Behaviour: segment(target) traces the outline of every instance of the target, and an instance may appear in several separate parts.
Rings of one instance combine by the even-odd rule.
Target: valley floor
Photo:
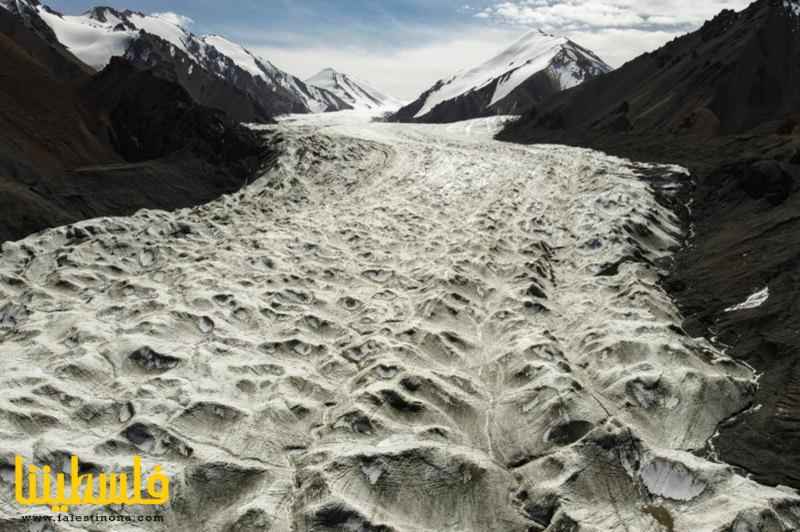
[[[164,523],[134,523],[114,530],[442,531],[788,531],[800,528],[800,499],[792,491],[764,487],[736,474],[729,466],[703,458],[720,423],[750,406],[757,377],[703,340],[686,336],[676,306],[658,284],[659,274],[683,239],[676,216],[656,200],[655,187],[667,195],[681,168],[638,164],[585,149],[504,144],[491,140],[503,118],[436,126],[367,123],[355,113],[291,118],[262,132],[280,143],[282,154],[276,166],[248,188],[207,205],[175,212],[143,211],[131,217],[91,220],[4,245],[0,266],[0,530],[28,530],[22,515],[48,515],[48,508],[20,508],[13,499],[13,456],[61,467],[71,453],[98,469],[130,464],[133,455],[142,455],[147,470],[160,463],[173,480]],[[150,516],[152,507],[114,510]],[[74,514],[107,513],[109,509],[75,508]]]

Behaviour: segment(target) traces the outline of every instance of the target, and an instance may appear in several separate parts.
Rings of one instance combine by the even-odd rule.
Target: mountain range
[[[440,81],[420,95],[415,101],[400,109],[392,118],[402,122],[451,122],[485,116],[508,114],[519,114],[552,95],[610,71],[611,67],[595,54],[566,38],[535,30],[529,32],[510,47],[483,64]]]
[[[319,112],[348,109],[348,105],[334,95],[322,89],[307,86],[302,80],[283,71],[237,44],[217,35],[197,36],[187,30],[173,17],[162,15],[147,15],[129,10],[121,11],[108,7],[97,7],[77,16],[62,15],[42,5],[31,5],[31,9],[52,29],[58,40],[80,59],[97,70],[104,68],[113,56],[123,56],[135,65],[146,67],[168,66],[175,77],[199,103],[222,109],[233,115],[242,115],[241,110],[252,107],[251,114],[238,117],[246,121],[258,121],[277,114]],[[12,0],[21,6],[29,0]],[[250,100],[250,106],[242,104],[241,100]]]
[[[147,14],[129,10],[119,10],[109,7],[96,7],[80,15],[64,15],[34,0],[1,0],[0,4],[42,27],[48,27],[51,35],[87,65],[101,71],[113,57],[123,57],[139,68],[157,68],[157,74],[181,84],[198,103],[225,111],[230,117],[243,122],[265,122],[277,115],[291,113],[312,113],[347,110],[375,99],[391,106],[399,103],[365,84],[357,83],[347,76],[339,74],[339,85],[321,79],[319,85],[308,83],[284,71],[238,44],[218,35],[196,35],[186,29],[183,19],[171,14]]]

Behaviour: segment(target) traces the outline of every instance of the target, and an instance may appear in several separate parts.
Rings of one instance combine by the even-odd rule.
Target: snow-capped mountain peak
[[[134,14],[144,17],[144,13],[139,12],[135,12],[128,10],[121,12],[111,7],[105,6],[99,6],[90,9],[83,14],[91,19],[101,23],[117,23],[125,25],[130,24],[127,19],[130,16]],[[131,26],[130,29],[136,29]]]
[[[256,77],[260,77],[263,79],[270,79],[268,74],[273,74],[277,69],[268,62],[260,59],[242,46],[231,41],[219,35],[207,35],[199,38],[200,41],[207,46],[215,48],[219,52],[232,60],[234,64]]]
[[[167,14],[146,15],[140,12],[126,10],[122,11],[106,6],[92,8],[80,15],[63,15],[37,4],[38,14],[52,29],[60,42],[69,48],[75,55],[94,68],[99,69],[104,68],[113,56],[123,56],[130,45],[143,31],[163,39],[184,52],[189,54],[187,44],[193,37],[179,22],[178,17]]]
[[[570,88],[592,77],[610,71],[610,67],[596,55],[564,37],[546,33],[538,29],[530,31],[500,53],[480,65],[460,72],[451,77],[440,81],[417,100],[398,113],[400,119],[443,121],[459,120],[490,114],[519,112],[522,107],[556,92]],[[474,99],[469,105],[455,105],[451,111],[446,104],[462,98]],[[470,115],[464,115],[462,109],[470,109]]]
[[[567,38],[546,33],[537,29],[529,32],[504,51],[481,65],[456,75],[446,82],[440,90],[430,96],[415,117],[419,117],[428,113],[437,105],[465,93],[486,87],[497,80],[497,84],[489,105],[493,106],[506,97],[522,83],[533,75],[548,68],[560,52],[567,50],[574,56],[576,52]],[[584,80],[578,76],[561,76],[558,71],[561,90],[577,85]],[[597,70],[606,72],[612,69],[594,55]],[[565,72],[574,72],[566,68]]]
[[[306,80],[306,84],[326,90],[336,95],[355,109],[364,110],[374,110],[383,109],[388,110],[397,109],[402,103],[395,98],[388,96],[366,83],[343,73],[339,72],[332,68],[325,68],[314,76]]]

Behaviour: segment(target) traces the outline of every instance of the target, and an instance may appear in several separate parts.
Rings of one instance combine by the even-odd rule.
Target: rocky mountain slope
[[[740,12],[725,10],[697,31],[680,38],[651,53],[644,54],[615,71],[550,98],[501,133],[500,139],[524,142],[566,143],[591,147],[642,160],[678,163],[691,169],[694,178],[684,200],[689,206],[684,219],[695,235],[677,259],[676,267],[667,284],[689,318],[684,326],[692,335],[713,335],[735,358],[749,362],[763,375],[751,409],[723,424],[709,451],[742,468],[764,483],[800,486],[800,342],[797,307],[800,290],[796,273],[800,264],[800,193],[800,3],[795,0],[759,0]]]
[[[507,114],[519,114],[553,94],[574,86],[611,70],[609,66],[593,53],[567,39],[536,30],[528,33],[510,47],[492,59],[474,68],[438,82],[413,102],[399,110],[392,118],[397,121],[438,122],[450,122],[483,116]]]
[[[259,165],[265,150],[260,140],[248,130],[234,125],[220,112],[197,105],[184,88],[153,73],[136,68],[120,57],[97,75],[55,40],[48,26],[40,24],[38,18],[0,8],[0,189],[0,241],[17,239],[44,228],[97,216],[132,213],[141,208],[175,208],[202,203],[239,188]]]
[[[305,81],[307,85],[324,89],[334,94],[344,101],[354,109],[359,110],[395,110],[402,105],[400,100],[386,95],[362,81],[357,80],[346,74],[341,73],[331,68],[327,68]]]
[[[189,31],[173,16],[145,14],[128,10],[122,11],[107,7],[97,7],[77,16],[63,15],[32,0],[3,0],[6,4],[18,6],[47,25],[60,42],[84,62],[98,70],[104,68],[112,57],[124,56],[133,64],[145,67],[158,66],[160,75],[170,72],[170,79],[181,83],[199,103],[223,110],[240,121],[266,121],[272,116],[287,113],[321,112],[348,109],[348,105],[334,95],[322,89],[308,86],[299,79],[281,70],[237,44],[215,35],[198,36]]]

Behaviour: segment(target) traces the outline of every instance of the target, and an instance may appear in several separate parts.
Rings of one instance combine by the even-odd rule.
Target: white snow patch
[[[177,13],[171,12],[162,12],[160,13],[153,13],[151,17],[157,17],[174,25],[185,29],[192,25],[195,21],[189,17]]]
[[[516,115],[500,115],[491,117],[475,119],[453,123],[444,126],[447,133],[457,133],[467,136],[476,136],[490,140],[496,135],[510,122],[520,117]]]
[[[87,15],[61,17],[46,10],[42,6],[38,6],[38,12],[41,17],[55,33],[59,41],[81,60],[96,69],[103,69],[109,62],[111,57],[123,55],[134,38],[136,33],[132,31],[113,31],[114,26],[109,23],[102,23],[91,18]]]
[[[134,26],[137,30],[114,30],[118,25],[125,22],[110,11],[105,12],[105,21],[99,21],[87,13],[76,16],[63,15],[59,16],[49,11],[42,6],[37,6],[37,11],[42,18],[55,33],[59,41],[84,62],[97,69],[102,69],[107,65],[112,57],[124,55],[131,42],[138,37],[139,30],[158,36],[188,54],[186,44],[192,36],[178,23],[185,23],[185,19],[180,19],[177,15],[170,13],[143,15],[139,13],[130,13],[127,17],[127,21]]]
[[[260,77],[263,79],[267,79],[263,71],[259,66],[254,55],[241,46],[217,35],[210,35],[202,38],[203,42],[213,47],[222,54],[232,60],[235,64],[255,77]]]
[[[683,464],[662,459],[656,458],[641,469],[640,477],[648,490],[651,494],[675,500],[688,501],[700,495],[706,489],[706,483],[699,479]]]
[[[768,299],[770,295],[769,286],[763,289],[754,293],[743,302],[734,306],[729,307],[725,309],[726,313],[757,308],[763,305]]]
[[[383,474],[384,473],[384,469],[380,463],[375,462],[368,464],[362,464],[361,469],[365,476],[368,480],[371,485],[375,485]]]
[[[148,15],[143,15],[136,13],[129,15],[129,20],[133,25],[139,29],[162,38],[184,52],[189,54],[186,44],[190,38],[190,34],[181,26],[183,20],[173,13],[168,13]]]

